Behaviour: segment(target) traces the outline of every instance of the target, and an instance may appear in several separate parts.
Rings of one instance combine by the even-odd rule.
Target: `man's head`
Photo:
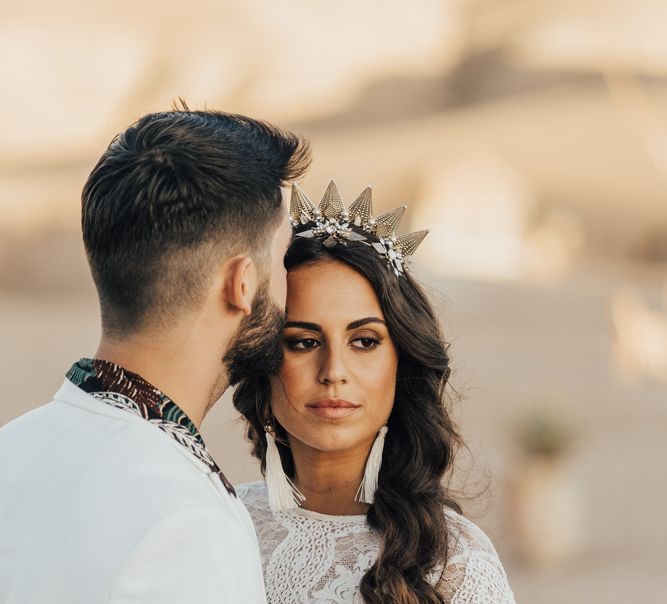
[[[161,332],[209,307],[233,317],[230,326],[242,328],[262,318],[250,315],[256,306],[268,323],[265,328],[275,327],[275,316],[284,312],[285,292],[284,253],[292,236],[281,191],[288,182],[301,177],[309,165],[309,147],[307,141],[271,125],[242,116],[210,111],[192,111],[185,109],[146,115],[114,139],[91,173],[82,193],[82,224],[84,244],[101,305],[103,336],[106,340],[121,343],[146,333]],[[237,338],[231,338],[227,346],[232,349]]]
[[[265,123],[242,116],[210,111],[190,111],[186,109],[146,115],[114,139],[93,170],[84,188],[82,198],[82,223],[84,243],[101,304],[103,329],[107,337],[122,339],[149,326],[168,323],[184,311],[200,304],[215,271],[226,259],[246,255],[255,263],[259,282],[269,280],[272,265],[282,267],[282,258],[271,260],[271,248],[278,230],[285,229],[281,190],[285,183],[302,175],[309,163],[309,147],[303,139]]]

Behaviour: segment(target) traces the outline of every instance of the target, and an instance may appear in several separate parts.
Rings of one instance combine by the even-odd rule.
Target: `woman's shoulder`
[[[445,508],[445,514],[447,519],[448,533],[448,537],[450,552],[450,558],[459,555],[465,554],[471,552],[480,552],[497,557],[497,553],[492,542],[485,532],[472,521],[461,514],[450,508]]]
[[[265,481],[261,480],[260,481],[244,483],[235,486],[236,493],[240,500],[249,508],[269,508],[267,486]]]
[[[250,515],[257,531],[261,532],[265,530],[270,530],[276,523],[276,519],[269,505],[268,492],[265,481],[260,481],[240,484],[235,486],[237,495],[246,508]]]
[[[442,579],[442,587],[445,594],[449,597],[473,594],[485,594],[481,602],[509,604],[514,603],[514,597],[505,571],[493,544],[484,531],[473,522],[452,509],[446,508],[445,513],[447,518],[449,551]]]

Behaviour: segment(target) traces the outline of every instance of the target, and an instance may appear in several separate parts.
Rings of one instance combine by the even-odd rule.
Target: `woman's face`
[[[284,336],[284,363],[278,375],[272,379],[272,409],[275,416],[288,433],[293,447],[297,443],[321,451],[344,451],[357,447],[366,450],[390,415],[394,401],[398,355],[390,335],[375,291],[366,279],[346,264],[331,260],[297,268],[287,274],[287,320]]]

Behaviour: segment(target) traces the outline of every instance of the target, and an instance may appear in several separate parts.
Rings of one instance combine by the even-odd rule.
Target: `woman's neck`
[[[351,450],[330,452],[317,450],[290,438],[290,445],[295,467],[295,485],[306,498],[301,507],[306,509],[329,515],[354,515],[365,514],[369,506],[354,500],[364,473],[366,460],[372,443]]]

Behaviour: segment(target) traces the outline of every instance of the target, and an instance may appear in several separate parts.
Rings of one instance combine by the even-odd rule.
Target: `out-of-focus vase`
[[[572,560],[580,550],[583,540],[583,499],[579,485],[574,480],[566,459],[558,456],[533,456],[525,459],[519,467],[515,479],[515,484],[510,497],[510,511],[521,554],[529,563],[541,566],[551,566]]]

